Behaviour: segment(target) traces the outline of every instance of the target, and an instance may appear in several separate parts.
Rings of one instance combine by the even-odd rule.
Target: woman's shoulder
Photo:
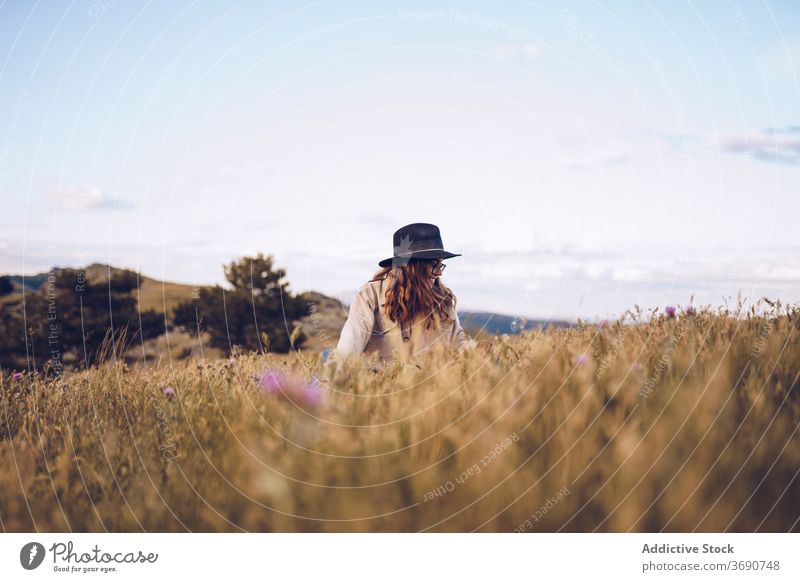
[[[373,308],[382,303],[382,299],[380,299],[380,293],[382,281],[368,281],[360,286],[357,292],[357,298],[368,303]]]
[[[387,275],[380,279],[374,280],[370,280],[363,284],[361,288],[362,290],[378,292],[388,289],[388,288],[392,281],[391,275],[387,273]]]
[[[383,280],[371,280],[362,284],[359,289],[359,292],[362,292],[366,293],[374,291],[380,290],[383,284]]]

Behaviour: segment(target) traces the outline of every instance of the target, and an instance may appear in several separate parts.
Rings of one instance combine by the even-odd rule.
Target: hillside
[[[145,310],[152,309],[160,313],[166,312],[170,315],[174,308],[181,300],[190,299],[194,286],[161,281],[140,274],[139,287],[137,294],[141,309]],[[7,302],[17,300],[24,293],[32,293],[38,291],[47,281],[49,273],[45,272],[30,276],[14,275],[9,276],[16,291],[2,299]],[[96,281],[106,281],[113,274],[125,270],[98,263],[94,263],[84,268],[87,280]],[[52,270],[56,273],[61,271],[64,267],[56,267]]]
[[[175,306],[181,301],[190,299],[194,288],[192,285],[188,285],[162,281],[142,275],[140,275],[140,282],[137,294],[141,310],[153,309],[158,312],[171,314]],[[112,273],[119,272],[123,269],[96,263],[85,268],[88,280],[103,281],[108,279]]]

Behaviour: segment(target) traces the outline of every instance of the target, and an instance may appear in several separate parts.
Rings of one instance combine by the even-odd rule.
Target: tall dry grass
[[[777,305],[767,313],[700,310],[697,314],[658,315],[646,321],[636,312],[633,324],[587,325],[496,339],[489,357],[480,352],[432,354],[417,367],[393,367],[374,373],[353,362],[323,369],[319,356],[299,353],[287,361],[268,356],[243,355],[227,360],[154,367],[107,363],[99,368],[51,380],[3,375],[0,439],[0,520],[4,531],[799,531],[800,512],[800,434],[798,309]],[[258,389],[253,377],[270,365],[305,378],[322,375],[325,387],[321,406],[306,408]],[[163,392],[168,384],[175,392],[171,398]]]

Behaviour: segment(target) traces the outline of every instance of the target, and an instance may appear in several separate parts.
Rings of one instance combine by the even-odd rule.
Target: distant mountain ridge
[[[573,324],[567,321],[559,320],[541,320],[524,318],[488,312],[481,312],[459,311],[459,318],[463,327],[468,334],[474,335],[481,331],[492,335],[501,334],[515,335],[533,329],[544,329],[552,327],[569,327]]]

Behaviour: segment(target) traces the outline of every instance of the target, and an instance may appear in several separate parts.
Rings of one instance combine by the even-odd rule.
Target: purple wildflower
[[[676,309],[674,306],[668,306],[665,308],[665,312],[668,317],[673,318],[675,317]]]
[[[589,356],[584,353],[577,356],[576,356],[574,360],[576,365],[580,365],[585,363],[589,361]]]
[[[257,381],[260,389],[264,392],[270,394],[280,394],[282,391],[282,385],[286,379],[284,375],[280,371],[274,370],[267,370],[259,376]]]
[[[12,376],[14,380],[18,380],[22,379],[23,375],[21,372],[14,372]]]
[[[303,403],[311,407],[315,407],[321,403],[322,399],[322,387],[317,378],[313,378],[312,381],[305,385],[301,391],[300,396]]]
[[[163,394],[169,399],[171,399],[174,395],[174,388],[168,385],[163,388]]]
[[[314,408],[322,402],[322,385],[315,376],[310,382],[305,382],[301,378],[285,374],[277,370],[266,370],[257,379],[258,386],[263,393],[284,398],[303,408]]]
[[[696,315],[696,310],[694,306],[690,305],[686,308],[685,312],[687,315],[692,316]]]

